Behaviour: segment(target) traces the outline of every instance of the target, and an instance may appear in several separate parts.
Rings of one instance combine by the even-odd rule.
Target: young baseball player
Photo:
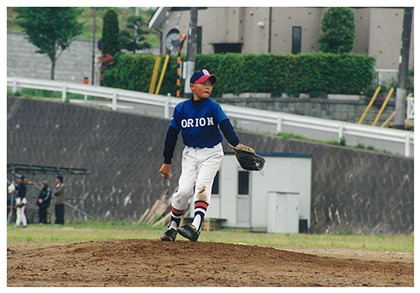
[[[219,104],[210,98],[217,77],[204,69],[194,73],[190,79],[190,87],[194,96],[189,100],[179,103],[174,110],[166,136],[164,151],[164,163],[159,171],[164,179],[168,179],[171,168],[171,162],[179,132],[182,132],[183,141],[185,145],[182,156],[182,170],[179,180],[179,185],[171,200],[171,217],[169,225],[161,236],[161,241],[174,241],[178,233],[192,241],[197,241],[206,212],[210,202],[212,184],[215,176],[220,167],[222,159],[224,155],[221,143],[223,139],[220,133],[219,128],[231,146],[240,147],[239,140],[228,118]],[[194,217],[191,224],[179,227],[181,218],[186,210],[189,199],[193,196],[194,203]]]

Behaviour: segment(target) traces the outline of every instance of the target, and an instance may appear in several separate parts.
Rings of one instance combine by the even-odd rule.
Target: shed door
[[[250,177],[250,171],[238,171],[238,183],[237,206],[237,227],[251,227],[251,210]]]

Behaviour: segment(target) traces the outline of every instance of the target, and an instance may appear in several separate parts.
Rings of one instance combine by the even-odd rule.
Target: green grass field
[[[409,252],[414,252],[414,236],[410,235],[389,236],[379,235],[359,235],[347,234],[343,235],[293,234],[282,234],[239,232],[227,229],[217,231],[204,231],[200,237],[200,241],[230,243],[235,244],[242,243],[250,245],[266,246],[280,248],[341,248]],[[163,230],[163,227],[154,227],[121,222],[107,222],[103,223],[95,222],[88,222],[84,223],[71,223],[63,226],[31,224],[25,229],[21,228],[17,228],[12,225],[8,225],[7,230],[7,243],[26,242],[30,242],[44,244],[59,244],[74,243],[90,241],[98,241],[128,239],[158,239]]]

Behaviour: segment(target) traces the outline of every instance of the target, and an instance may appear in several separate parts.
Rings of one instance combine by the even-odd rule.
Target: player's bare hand
[[[161,175],[164,178],[162,179],[167,179],[169,176],[171,168],[171,164],[163,164],[160,169],[159,171]]]

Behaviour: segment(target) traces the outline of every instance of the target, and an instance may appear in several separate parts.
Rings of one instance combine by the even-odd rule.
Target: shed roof
[[[71,175],[86,175],[90,174],[88,169],[76,168],[59,167],[45,166],[35,165],[19,164],[9,163],[11,164],[7,164],[7,171],[11,173],[12,172],[23,172],[33,174],[50,174]]]
[[[308,153],[296,153],[278,152],[257,152],[258,155],[265,157],[287,157],[306,158],[311,158],[312,156],[312,154]],[[234,152],[225,152],[225,155],[234,155]]]

